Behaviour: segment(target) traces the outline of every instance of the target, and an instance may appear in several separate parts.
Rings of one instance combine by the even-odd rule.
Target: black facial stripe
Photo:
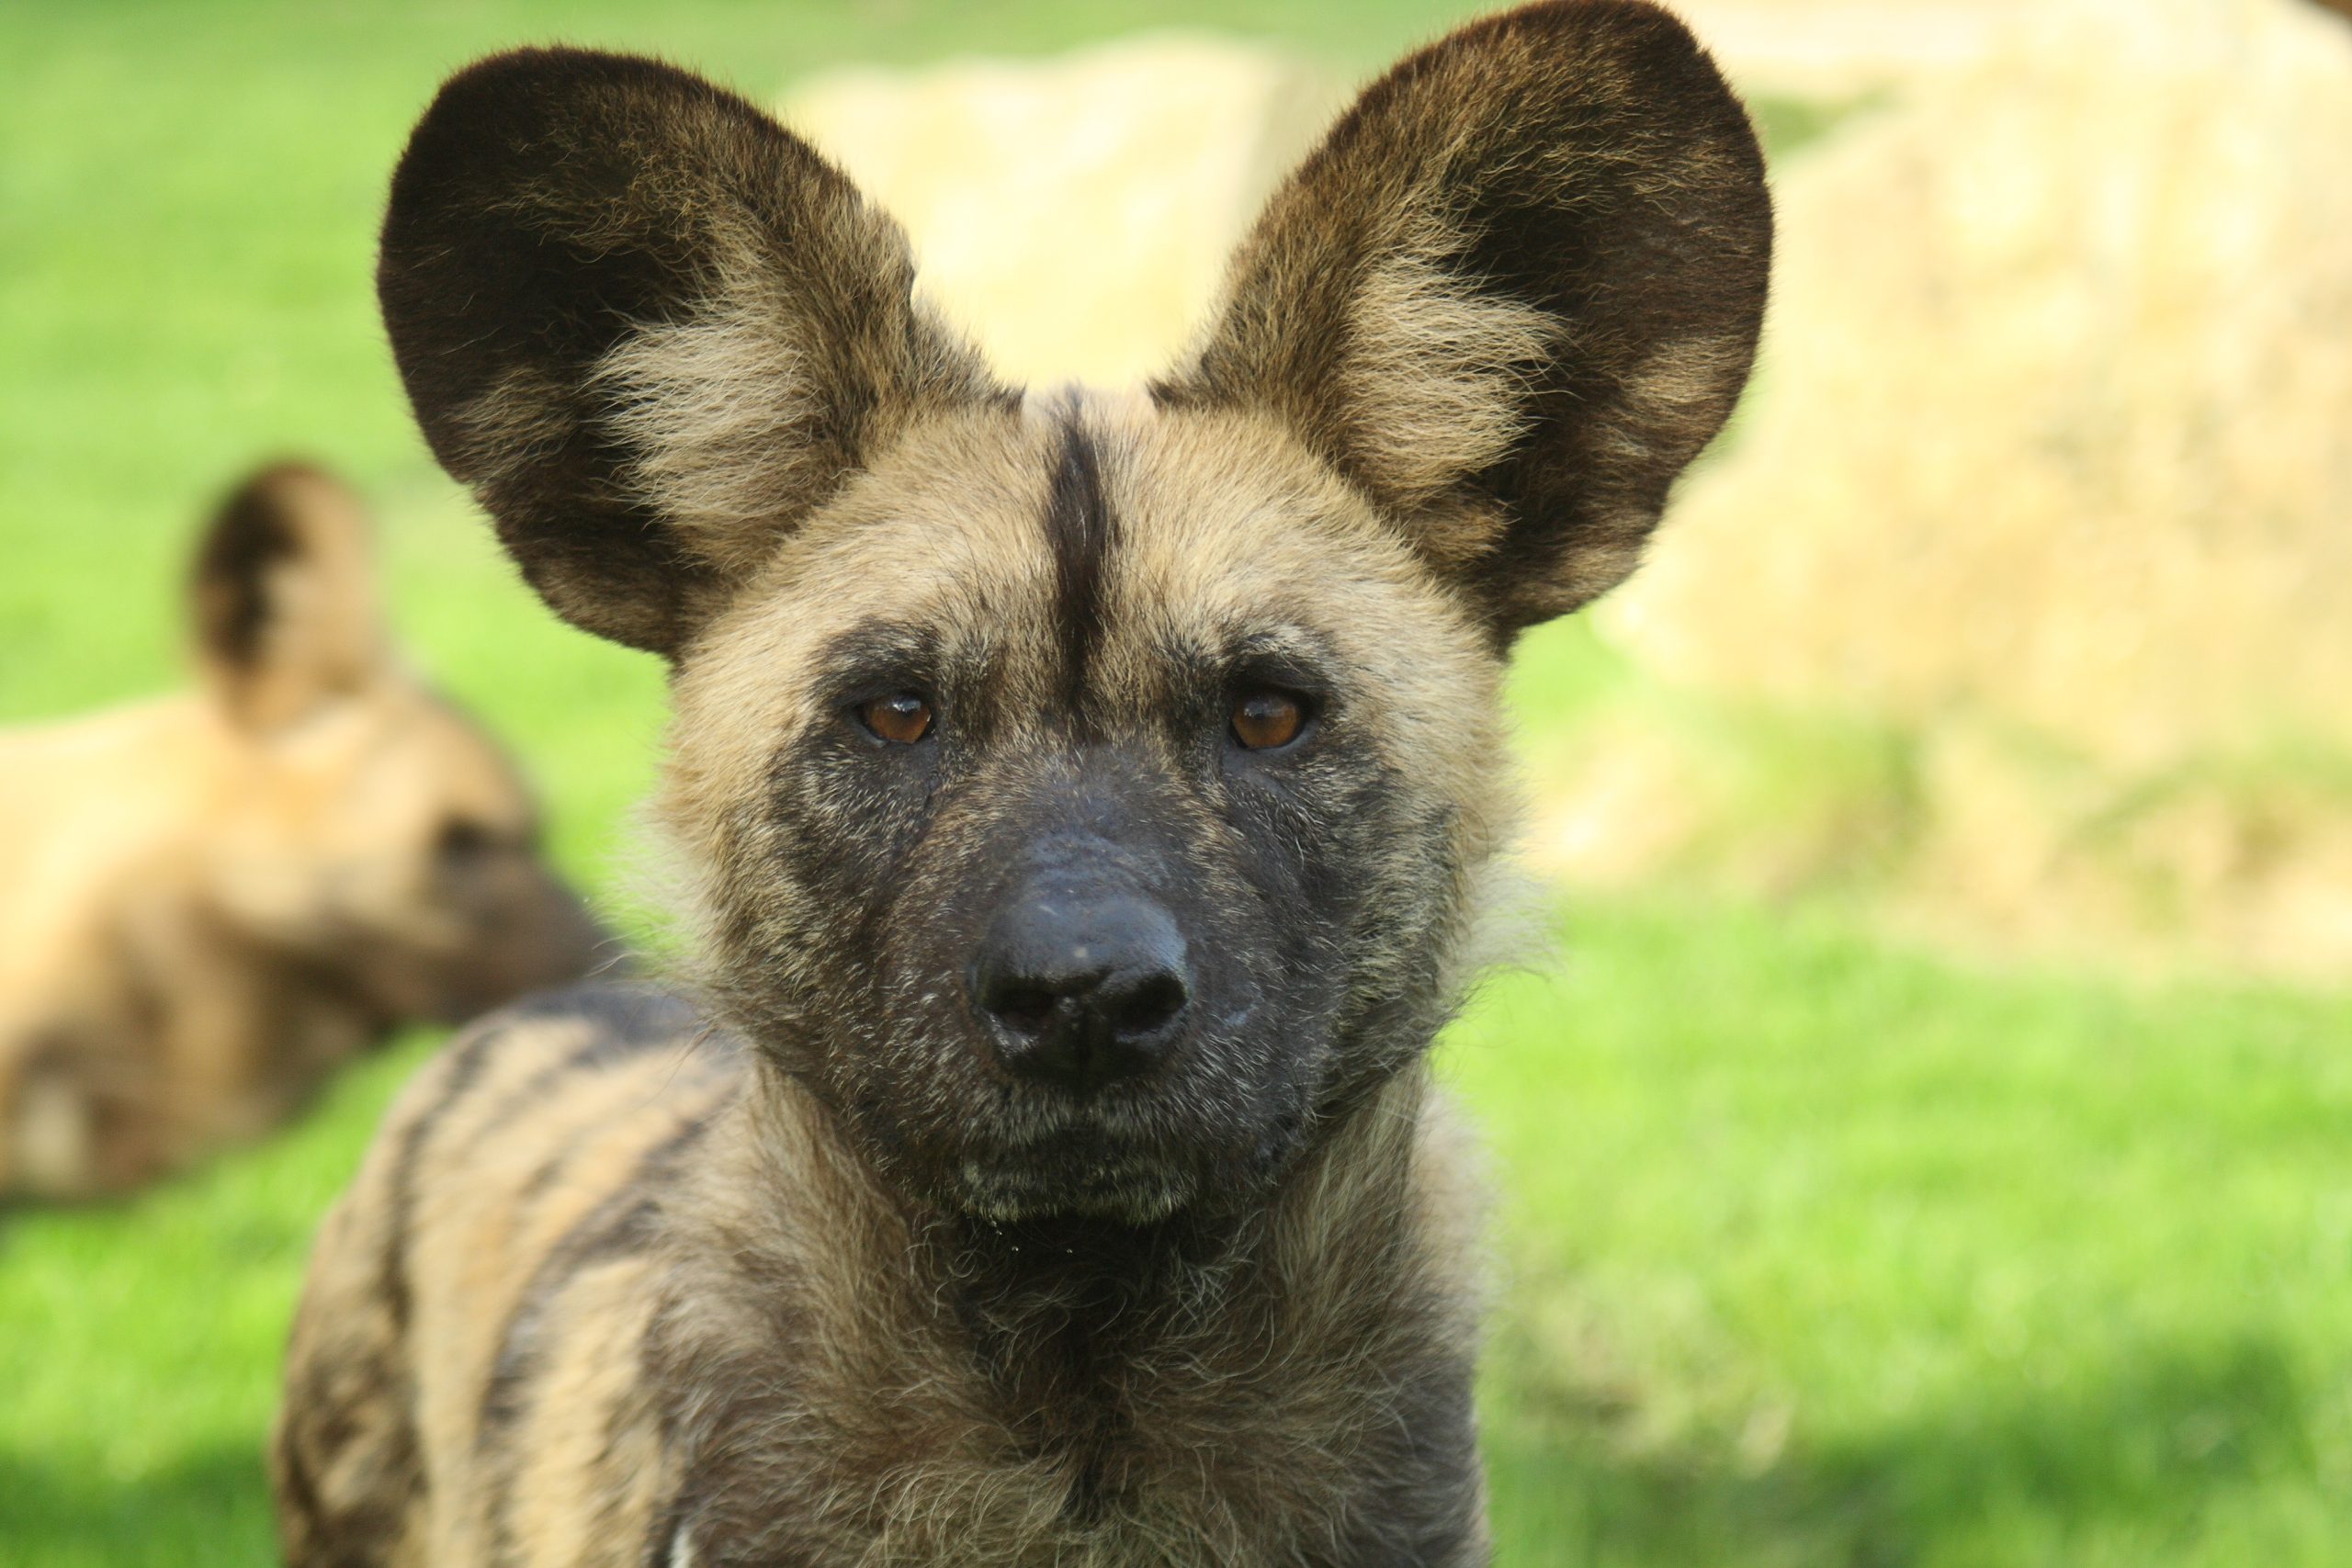
[[[1046,540],[1054,560],[1056,584],[1055,624],[1058,634],[1064,702],[1074,717],[1079,716],[1086,689],[1088,662],[1103,634],[1102,596],[1107,559],[1116,542],[1116,525],[1102,495],[1096,447],[1073,411],[1064,416],[1063,437],[1053,474],[1045,522]]]

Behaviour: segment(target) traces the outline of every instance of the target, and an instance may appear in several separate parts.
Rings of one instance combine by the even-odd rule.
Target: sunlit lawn
[[[1897,952],[1832,918],[1653,900],[1583,903],[1558,914],[1559,955],[1493,982],[1452,1039],[1445,1061],[1498,1152],[1500,1310],[1486,1405],[1504,1564],[2352,1564],[2352,999],[1971,971]],[[177,560],[200,502],[261,454],[309,451],[352,472],[384,503],[403,630],[435,673],[514,739],[553,802],[560,855],[583,881],[614,888],[620,818],[648,777],[661,696],[654,665],[554,626],[521,592],[410,434],[374,323],[366,272],[377,201],[401,131],[443,70],[496,43],[551,36],[658,49],[762,92],[823,63],[1051,48],[1141,22],[1199,21],[1277,36],[1350,66],[1370,65],[1459,9],[1408,2],[1115,6],[1103,0],[983,7],[876,3],[541,6],[424,2],[391,7],[89,4],[0,13],[0,720],[32,719],[153,688],[171,677]],[[271,1554],[257,1451],[306,1235],[392,1091],[433,1042],[417,1038],[345,1077],[321,1113],[279,1141],[117,1211],[0,1217],[0,1566],[254,1563]],[[1571,632],[1531,648],[1522,711],[1554,716],[1592,667]],[[1784,144],[1806,117],[1782,106],[1772,119]]]

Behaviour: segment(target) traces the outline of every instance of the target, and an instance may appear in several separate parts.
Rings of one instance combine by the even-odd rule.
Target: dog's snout
[[[1193,987],[1185,942],[1170,914],[1158,903],[1126,893],[1091,894],[1066,886],[1027,890],[1000,912],[982,942],[970,978],[975,1008],[989,1023],[999,1059],[1015,1075],[1081,1092],[1148,1072],[1173,1049]]]

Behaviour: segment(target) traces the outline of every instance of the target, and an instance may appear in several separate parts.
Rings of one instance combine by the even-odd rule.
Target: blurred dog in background
[[[198,690],[53,725],[0,733],[0,1197],[78,1198],[118,1192],[173,1169],[210,1146],[268,1131],[299,1107],[330,1070],[410,1021],[457,1021],[526,991],[578,977],[597,964],[605,936],[537,852],[535,803],[514,767],[481,728],[408,670],[391,647],[371,568],[366,517],[355,496],[317,469],[288,464],[261,471],[230,497],[201,545],[192,581]]]

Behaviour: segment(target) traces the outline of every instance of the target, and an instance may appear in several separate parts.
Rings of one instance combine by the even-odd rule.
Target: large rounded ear
[[[330,701],[361,693],[393,665],[372,566],[368,519],[357,498],[326,474],[306,465],[288,463],[266,468],[247,479],[224,502],[199,544],[192,574],[192,615],[198,662],[222,707],[241,728],[264,733],[296,723]]]
[[[1742,107],[1686,28],[1665,12],[1635,0],[1555,0],[1479,21],[1405,61],[1368,89],[1275,197],[1236,257],[1227,300],[1192,359],[1154,388],[1164,406],[1260,410],[1273,414],[1405,529],[1431,568],[1460,586],[1499,638],[1587,602],[1632,570],[1674,479],[1727,419],[1750,368],[1766,294],[1772,223],[1759,150]]]
[[[906,238],[831,165],[749,103],[690,74],[649,60],[565,50],[528,50],[484,60],[448,80],[415,130],[393,178],[377,282],[394,355],[422,428],[442,465],[474,491],[528,580],[557,612],[593,633],[670,654],[797,520],[924,409],[1003,397],[973,351],[917,308]]]

